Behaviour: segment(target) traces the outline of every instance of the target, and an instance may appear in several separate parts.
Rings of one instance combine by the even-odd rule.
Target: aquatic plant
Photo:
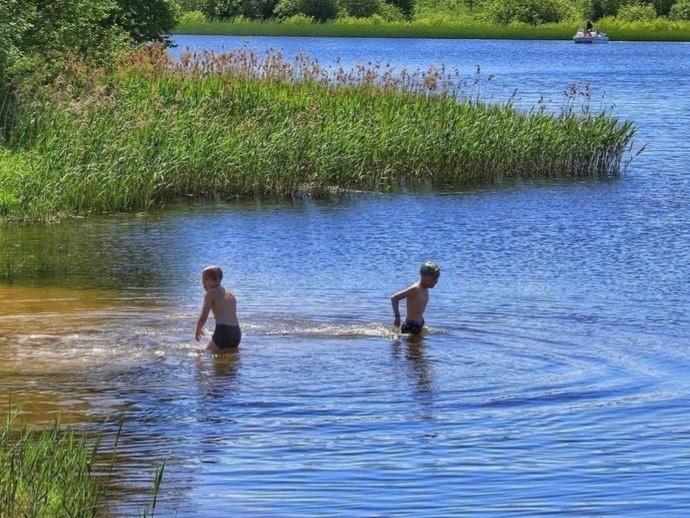
[[[294,23],[271,21],[236,20],[232,21],[186,21],[177,25],[173,32],[180,34],[214,34],[237,35],[297,36],[378,37],[451,38],[548,40],[554,39],[570,40],[582,20],[567,20],[557,23],[542,24],[537,26],[515,22],[508,25],[501,25],[466,17],[457,19],[434,16],[407,21],[387,21],[375,15],[374,17],[354,20],[337,20],[326,23]],[[680,19],[668,19],[660,17],[653,21],[628,23],[614,18],[607,18],[597,21],[597,28],[606,32],[612,40],[629,41],[690,41],[690,22]]]
[[[0,517],[43,517],[98,516],[105,492],[94,475],[94,468],[100,440],[96,437],[91,446],[86,437],[76,435],[73,430],[62,430],[58,419],[51,428],[41,431],[30,430],[25,423],[16,428],[17,412],[8,411],[4,426],[0,431]]]
[[[106,478],[111,476],[123,424],[121,421],[112,439],[114,450],[107,457],[100,451],[104,435],[102,431],[92,435],[79,434],[73,429],[63,429],[58,416],[51,427],[41,430],[31,429],[20,417],[20,409],[9,407],[0,434],[0,518],[12,518],[17,517],[32,518],[93,517],[103,515],[109,499],[106,489]],[[165,464],[157,468],[150,502],[142,510],[143,516],[154,516],[157,499],[161,487]]]
[[[609,115],[575,108],[572,103],[558,115],[545,110],[520,111],[510,103],[482,103],[482,90],[490,79],[477,75],[467,78],[441,67],[409,71],[375,63],[327,69],[304,54],[291,61],[275,50],[262,54],[243,48],[223,54],[186,52],[174,62],[163,49],[154,47],[136,53],[111,73],[75,62],[51,87],[24,93],[9,139],[10,147],[32,157],[23,176],[0,174],[24,214],[86,213],[148,208],[185,197],[290,196],[304,192],[317,196],[352,190],[380,191],[425,185],[436,187],[498,181],[509,178],[585,177],[617,174],[634,133],[634,126]]]

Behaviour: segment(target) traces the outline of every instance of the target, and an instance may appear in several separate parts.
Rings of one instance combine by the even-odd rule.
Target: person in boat
[[[586,35],[590,35],[592,33],[593,29],[593,25],[591,21],[591,20],[588,19],[586,22],[585,33]]]
[[[407,288],[394,294],[391,298],[391,302],[394,314],[394,327],[400,326],[401,333],[405,334],[418,335],[421,333],[425,323],[423,316],[424,312],[429,300],[429,289],[433,289],[437,283],[440,276],[440,267],[434,261],[427,261],[420,267],[420,280]],[[406,318],[401,327],[401,317],[399,309],[399,302],[404,299],[406,302]]]
[[[231,291],[220,285],[224,274],[219,266],[208,266],[202,272],[202,282],[205,290],[205,294],[200,316],[197,324],[195,337],[198,342],[204,334],[204,326],[211,310],[215,319],[215,329],[211,339],[207,344],[206,351],[213,353],[217,353],[237,350],[241,340],[241,332],[237,316],[237,305],[235,296]]]

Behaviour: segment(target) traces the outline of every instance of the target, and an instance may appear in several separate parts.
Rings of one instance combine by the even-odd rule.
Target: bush
[[[560,0],[490,0],[486,9],[486,15],[491,22],[505,25],[515,22],[519,22],[534,25],[545,23],[556,23],[561,21],[566,18],[569,13],[569,8]]]
[[[668,16],[672,7],[676,2],[676,0],[654,0],[653,3],[658,16]]]
[[[598,20],[605,17],[616,17],[623,6],[639,3],[639,0],[585,0],[583,11],[585,17],[594,20]],[[655,4],[662,6],[666,3],[673,1],[674,0],[655,0]]]
[[[339,6],[346,12],[347,16],[358,18],[367,18],[372,16],[373,14],[378,13],[381,6],[381,0],[339,0]]]
[[[655,8],[652,5],[644,3],[633,3],[627,5],[621,6],[616,16],[619,20],[629,22],[650,21],[656,19],[657,15]]]
[[[111,23],[127,32],[135,43],[140,43],[154,41],[164,41],[178,22],[180,11],[179,6],[175,0],[117,0],[117,7],[111,16]]]
[[[201,4],[201,10],[208,19],[213,20],[223,20],[241,17],[249,19],[265,19],[273,16],[278,0],[204,0]]]
[[[384,1],[379,3],[379,8],[376,14],[380,16],[384,21],[391,22],[400,22],[405,20],[405,16],[403,12],[396,6],[391,4]]]
[[[280,0],[275,9],[276,15],[286,18],[298,15],[302,15],[313,18],[315,20],[321,22],[336,18],[338,13],[338,6],[336,0]]]
[[[315,21],[313,18],[302,14],[298,14],[282,19],[282,23],[290,25],[306,25],[314,23]]]
[[[388,3],[400,10],[406,18],[411,18],[414,10],[415,4],[415,0],[384,0]]]
[[[186,12],[184,11],[180,17],[180,22],[183,23],[187,22],[190,23],[194,23],[201,22],[205,21],[205,15],[200,11],[190,11]]]
[[[234,18],[243,15],[243,2],[240,0],[205,0],[201,5],[201,10],[207,19],[212,20],[222,20]]]
[[[670,9],[669,14],[669,18],[673,20],[686,21],[690,21],[690,0],[678,0]]]
[[[179,5],[182,12],[201,11],[202,4],[202,0],[177,0],[178,5]]]
[[[265,19],[273,17],[275,14],[275,9],[278,3],[278,0],[245,0],[245,11],[244,16],[255,19]]]

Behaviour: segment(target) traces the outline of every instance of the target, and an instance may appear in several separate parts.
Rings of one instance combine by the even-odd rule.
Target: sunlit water
[[[64,421],[89,428],[124,415],[114,514],[135,515],[148,498],[156,466],[165,460],[166,470],[159,502],[161,516],[375,516],[482,515],[683,516],[690,505],[689,326],[690,286],[690,154],[688,147],[690,45],[614,43],[584,48],[564,42],[297,39],[253,38],[249,46],[283,48],[288,55],[307,49],[325,63],[371,60],[423,66],[440,62],[495,75],[490,96],[508,96],[518,87],[522,103],[535,102],[541,94],[557,103],[570,84],[586,78],[617,114],[638,122],[638,145],[649,145],[620,180],[530,183],[464,191],[355,197],[329,202],[276,203],[248,201],[177,207],[160,213],[96,218],[46,227],[4,228],[1,235],[6,254],[60,257],[66,274],[47,274],[0,287],[0,404],[21,403],[32,424],[46,424],[60,411]],[[236,292],[244,335],[240,352],[220,359],[206,356],[192,337],[202,295],[199,270],[212,262],[224,265],[228,286]],[[444,270],[427,309],[428,334],[416,344],[394,333],[388,296],[415,280],[420,262],[435,258]],[[241,44],[245,39],[176,37],[180,44],[212,48]]]

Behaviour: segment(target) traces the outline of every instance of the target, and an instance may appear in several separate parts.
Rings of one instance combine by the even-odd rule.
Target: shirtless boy
[[[417,335],[421,333],[425,323],[423,317],[425,309],[429,300],[429,289],[432,289],[437,283],[440,276],[440,267],[434,261],[427,261],[420,267],[420,280],[407,288],[395,294],[391,297],[391,302],[395,318],[394,322],[394,326],[400,326],[401,322],[401,318],[399,308],[399,303],[401,299],[406,299],[406,318],[401,327],[401,332],[407,334]]]
[[[195,339],[199,342],[204,333],[204,326],[208,317],[209,311],[213,312],[216,324],[211,340],[207,344],[206,351],[216,353],[236,350],[241,340],[241,333],[236,312],[236,299],[232,292],[221,286],[223,275],[221,268],[217,266],[208,266],[202,272],[202,280],[205,291],[204,301],[196,329]]]

